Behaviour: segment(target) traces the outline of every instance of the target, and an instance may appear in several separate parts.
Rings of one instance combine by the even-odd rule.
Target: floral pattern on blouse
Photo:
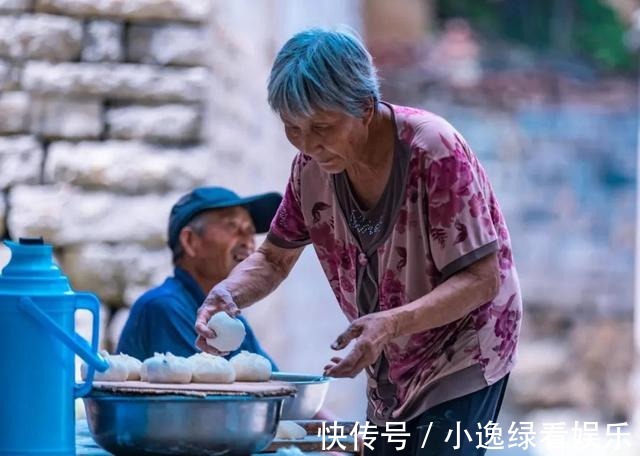
[[[487,384],[493,384],[509,372],[515,363],[522,311],[522,305],[518,279],[512,255],[509,233],[497,200],[484,170],[462,136],[444,119],[429,112],[412,108],[393,106],[399,140],[410,152],[409,170],[402,207],[394,220],[387,221],[395,224],[388,238],[378,250],[379,307],[381,311],[405,305],[428,293],[449,277],[485,255],[496,252],[499,260],[501,282],[498,294],[493,300],[482,305],[460,320],[421,333],[395,338],[384,349],[389,365],[389,378],[396,387],[396,405],[392,416],[401,415],[432,382],[473,365],[480,365]],[[350,322],[358,317],[356,298],[356,262],[365,263],[367,259],[349,229],[347,221],[338,204],[330,175],[322,171],[312,159],[300,153],[293,160],[291,176],[281,204],[270,228],[269,239],[282,247],[296,247],[309,243],[313,245],[341,309]],[[375,405],[381,410],[386,406],[380,401]],[[369,395],[375,403],[377,395]]]

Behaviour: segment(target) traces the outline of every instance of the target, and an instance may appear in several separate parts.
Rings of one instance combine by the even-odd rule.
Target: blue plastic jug
[[[104,371],[109,367],[106,361],[97,355],[99,322],[99,301],[93,294],[77,293],[72,290],[67,279],[53,260],[52,247],[43,243],[41,239],[21,239],[18,243],[7,241],[3,242],[11,251],[11,259],[0,275],[0,343],[2,371],[0,375],[0,392],[3,398],[0,403],[0,455],[75,455],[75,414],[74,399],[89,393],[95,370]],[[93,315],[91,346],[75,332],[74,314],[77,309],[88,309]],[[77,353],[89,366],[87,380],[81,384],[75,384],[74,357]]]

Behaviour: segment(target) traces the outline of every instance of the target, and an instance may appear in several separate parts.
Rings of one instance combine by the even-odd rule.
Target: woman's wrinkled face
[[[368,134],[368,118],[357,118],[343,112],[333,111],[317,111],[309,117],[302,116],[294,117],[281,115],[287,137],[290,143],[304,154],[315,160],[324,171],[334,174],[343,172],[351,162],[355,160],[359,151],[364,147]]]

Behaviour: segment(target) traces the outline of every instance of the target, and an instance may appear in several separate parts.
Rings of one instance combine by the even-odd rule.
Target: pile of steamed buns
[[[170,353],[162,354],[158,353],[142,362],[126,354],[110,355],[106,352],[101,352],[102,357],[109,363],[109,367],[104,373],[96,372],[94,379],[98,381],[111,381],[115,382],[140,380],[152,383],[217,383],[232,383],[236,381],[268,381],[271,375],[271,364],[266,358],[243,350],[229,361],[222,357],[204,353],[199,353],[187,358],[175,356]],[[307,434],[305,429],[292,421],[280,421],[275,438],[285,440],[293,440],[304,439]],[[82,364],[81,369],[82,378],[86,380],[87,364]],[[290,454],[302,454],[295,452]]]
[[[158,353],[142,362],[125,354],[111,355],[105,352],[101,352],[102,357],[108,362],[109,368],[104,372],[95,372],[94,380],[116,382],[141,380],[151,383],[176,383],[180,384],[191,383],[219,383],[228,384],[237,381],[248,381],[252,382],[269,381],[272,370],[269,360],[259,355],[244,350],[229,360],[222,357],[204,353],[198,353],[188,358],[177,356],[170,353],[163,354]],[[82,364],[81,369],[82,378],[86,380],[87,364]]]
[[[236,381],[269,381],[272,370],[269,360],[257,354],[243,351],[228,361],[224,358],[206,353],[198,353],[187,358],[176,356],[170,353],[163,354],[158,353],[142,362],[126,354],[110,355],[106,352],[100,353],[110,365],[104,373],[96,372],[94,377],[95,381],[134,381],[139,380],[151,383],[232,383]],[[245,329],[243,323],[223,312],[218,312],[209,320],[208,325],[218,336],[214,339],[207,339],[207,343],[221,352],[230,352],[236,350],[245,338]],[[82,378],[86,380],[87,364],[82,364],[81,369]]]

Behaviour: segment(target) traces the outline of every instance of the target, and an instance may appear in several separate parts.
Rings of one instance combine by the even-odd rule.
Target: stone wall
[[[199,184],[215,181],[211,150],[203,132],[212,71],[207,52],[212,0],[133,0],[129,1],[1,0],[0,5],[0,185],[0,236],[7,230],[12,237],[41,236],[56,246],[57,258],[77,289],[89,289],[99,295],[104,304],[105,326],[118,307],[130,304],[146,286],[159,280],[170,268],[170,256],[164,247],[167,212],[180,194]],[[114,344],[118,331],[103,331],[103,343],[108,347]]]
[[[284,190],[294,152],[286,141],[279,122],[266,104],[266,81],[274,53],[292,33],[309,26],[348,23],[358,29],[359,17],[358,0],[332,0],[320,2],[313,16],[298,0],[100,0],[0,0],[0,237],[41,236],[54,245],[57,259],[77,290],[96,292],[102,302],[101,323],[102,347],[113,349],[132,304],[148,287],[160,283],[171,270],[169,250],[164,246],[168,209],[182,192],[203,183],[227,186],[242,194]],[[329,344],[347,326],[311,249],[307,249],[289,279],[268,300],[245,312],[264,346],[284,370],[319,374],[332,353]],[[364,412],[364,377],[334,382],[326,403],[341,417],[362,419]],[[86,336],[91,320],[89,314],[77,313],[77,328]],[[7,261],[7,251],[0,246],[0,268]]]

